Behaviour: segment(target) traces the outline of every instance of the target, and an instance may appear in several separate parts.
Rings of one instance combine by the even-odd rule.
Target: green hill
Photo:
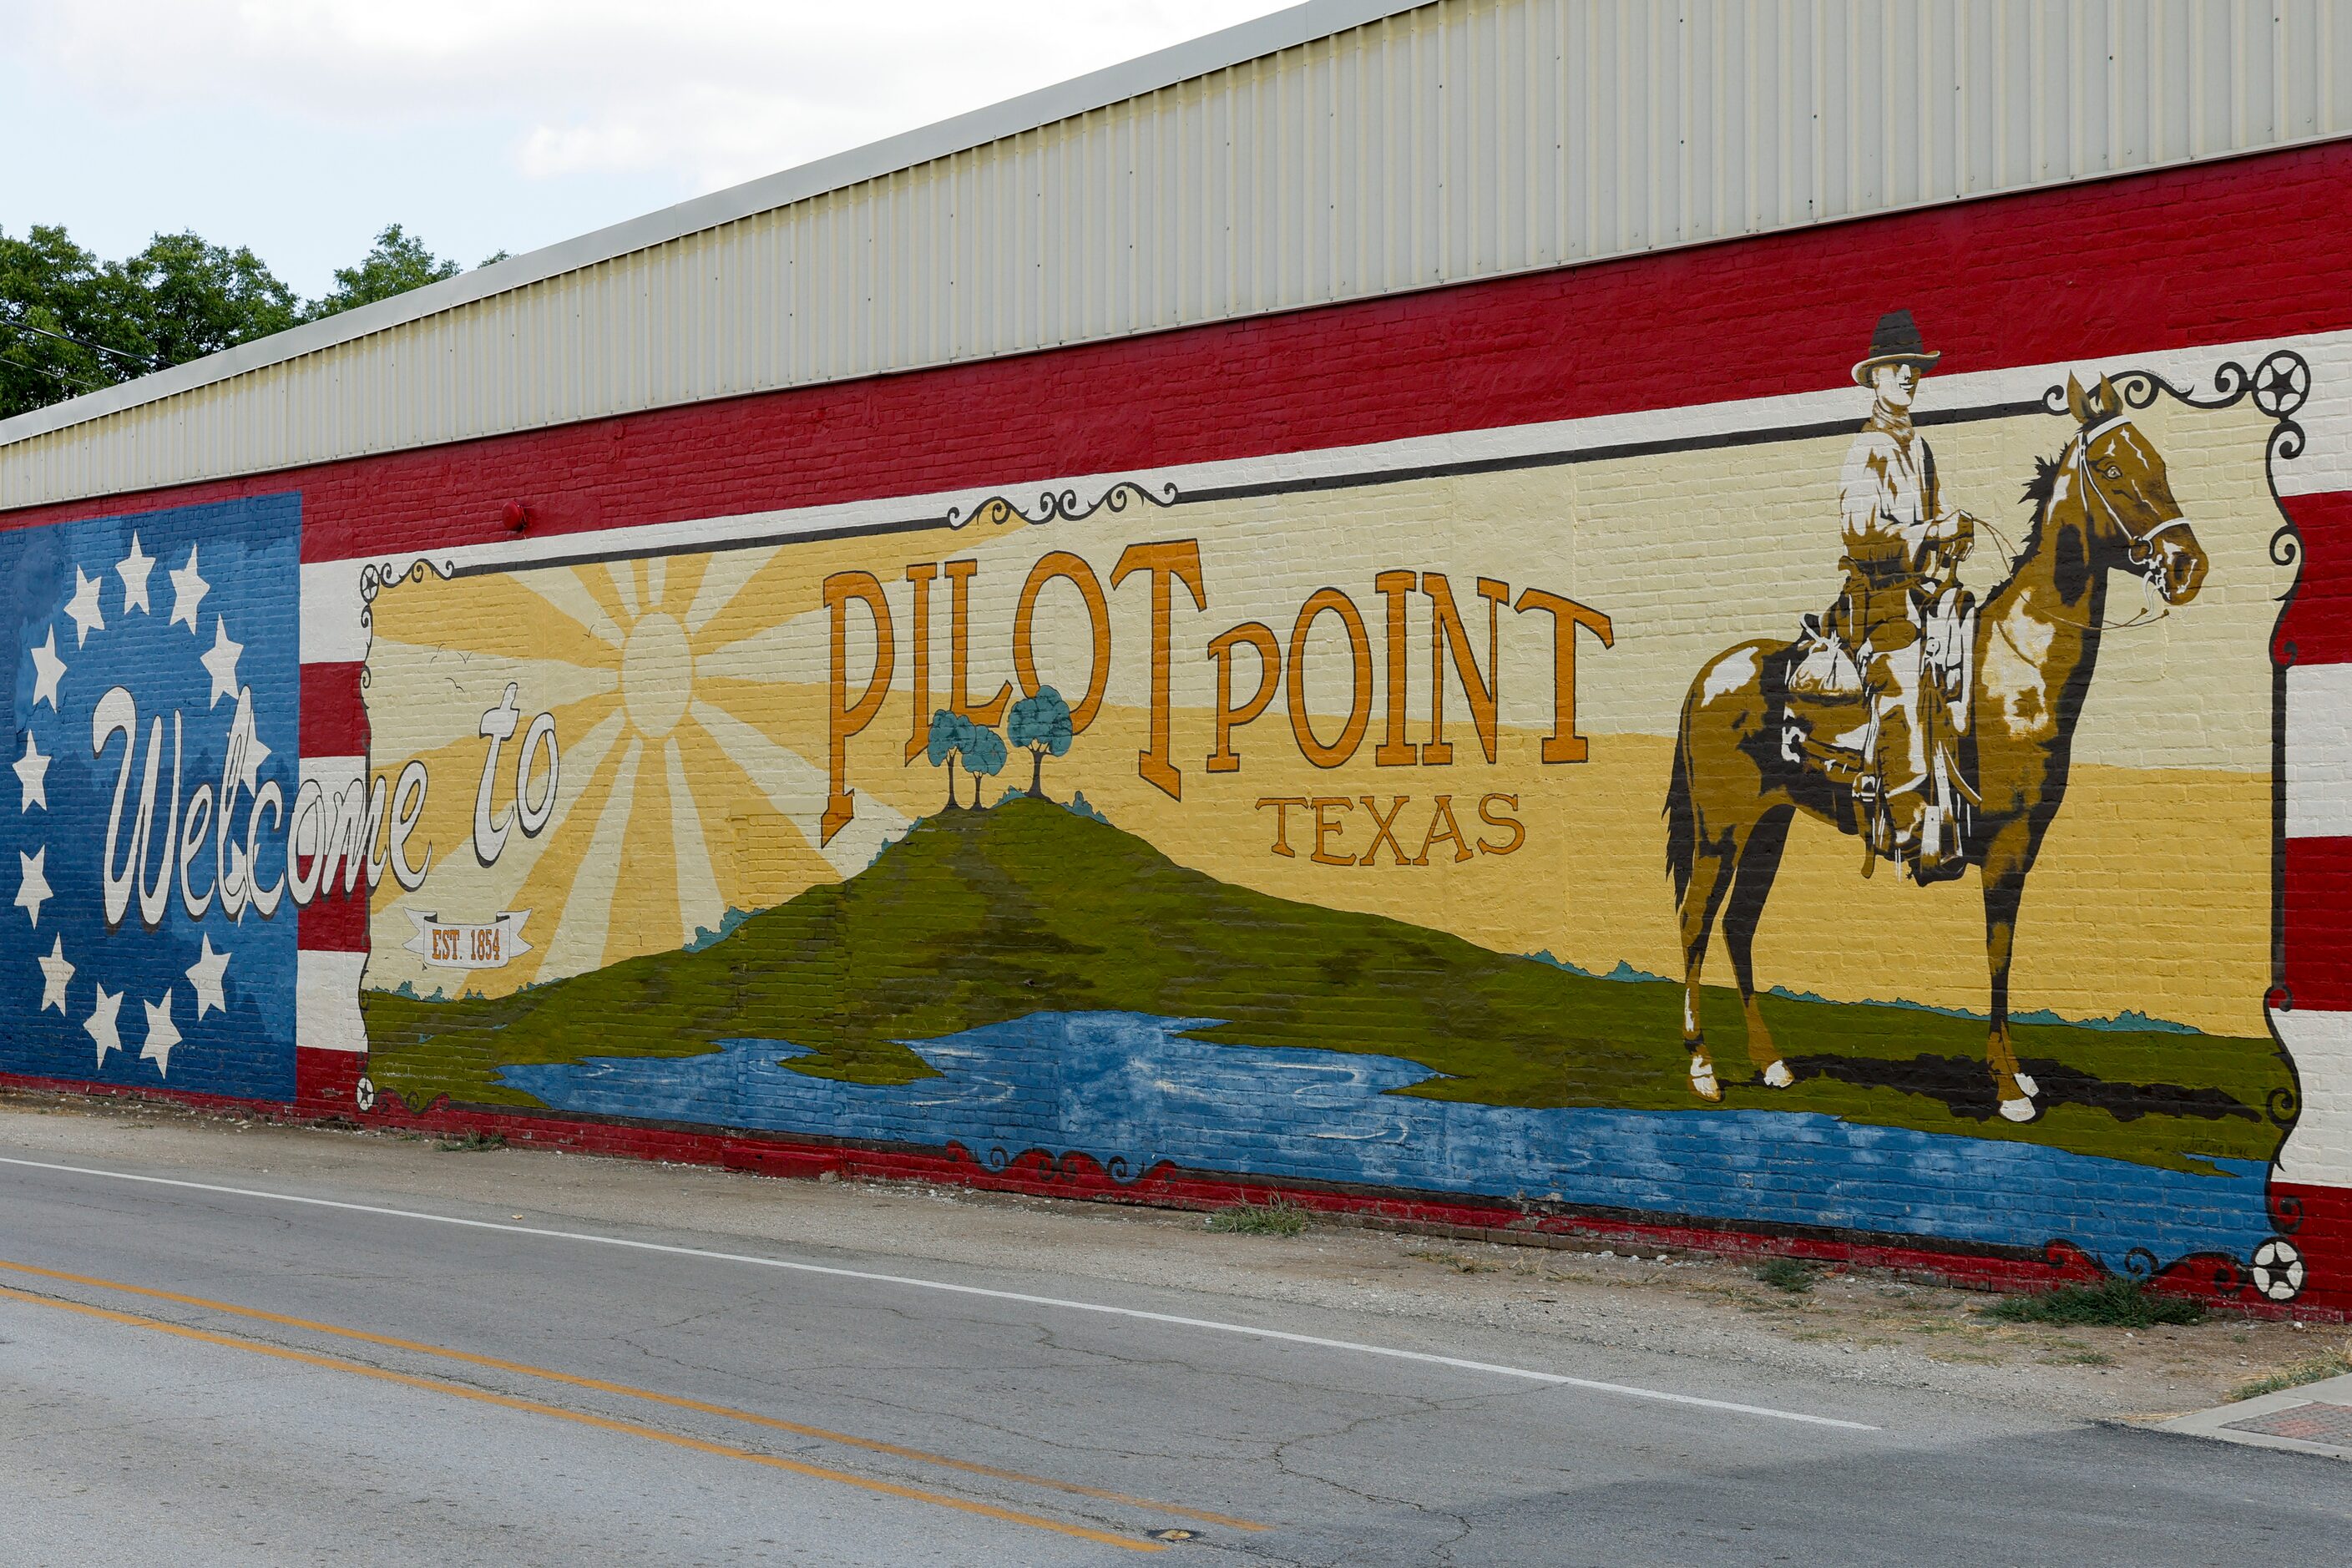
[[[499,998],[431,1003],[380,991],[363,996],[375,1082],[412,1102],[537,1103],[497,1079],[501,1066],[613,1057],[696,1055],[734,1037],[791,1040],[814,1053],[792,1065],[811,1074],[866,1082],[903,1082],[930,1071],[905,1045],[1039,1012],[1115,1010],[1225,1019],[1204,1037],[1235,1046],[1302,1047],[1403,1057],[1447,1076],[1409,1092],[1494,1104],[1693,1109],[1679,1038],[1678,985],[1601,980],[1398,921],[1266,897],[1176,864],[1141,838],[1039,799],[924,818],[856,878],[808,890],[703,948],[646,956]],[[2272,1042],[2169,1032],[2024,1025],[2013,1032],[2051,1103],[2042,1121],[2020,1128],[1992,1117],[1981,1022],[1908,1008],[1766,997],[1767,1017],[1803,1081],[1786,1092],[1727,1084],[1730,1107],[1820,1110],[1864,1121],[2017,1138],[2169,1166],[2210,1156],[2268,1159],[2280,1134],[2261,1111],[2290,1081]],[[1725,1072],[1746,1073],[1736,996],[1709,993],[1706,1021]]]

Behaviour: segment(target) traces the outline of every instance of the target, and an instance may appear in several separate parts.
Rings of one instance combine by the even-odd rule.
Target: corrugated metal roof
[[[162,486],[1412,289],[2352,134],[2352,6],[2300,0],[1442,0],[1421,5],[1318,0],[1104,72],[690,203],[185,366],[0,423],[0,508]]]

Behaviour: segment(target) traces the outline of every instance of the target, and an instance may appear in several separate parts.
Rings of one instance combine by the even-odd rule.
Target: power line
[[[32,361],[0,356],[0,365],[37,371],[49,375],[71,386],[89,391],[105,390],[106,384],[89,381],[70,374],[59,368]]]
[[[12,320],[0,320],[0,325],[39,335],[99,353],[123,360],[145,373],[159,367],[150,362],[122,351],[82,340],[27,322]]]

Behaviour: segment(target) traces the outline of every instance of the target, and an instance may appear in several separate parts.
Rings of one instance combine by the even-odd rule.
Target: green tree
[[[1062,756],[1069,751],[1075,736],[1068,705],[1055,688],[1045,686],[1013,705],[1008,716],[1007,732],[1013,744],[1029,749],[1033,758],[1033,779],[1028,793],[1033,797],[1042,797],[1042,762],[1046,755]]]
[[[948,781],[947,808],[955,809],[961,806],[954,784],[955,759],[959,753],[967,754],[975,728],[967,718],[950,710],[944,709],[935,711],[929,729],[926,755],[932,766],[946,765]]]
[[[974,776],[974,807],[982,805],[982,781],[1001,772],[1009,755],[1005,741],[992,728],[972,723],[963,753],[964,767]]]
[[[336,289],[320,300],[304,302],[248,248],[212,245],[192,232],[154,236],[143,249],[119,261],[103,261],[55,226],[34,226],[20,238],[0,230],[0,417],[6,417],[187,361],[455,275],[463,268],[436,256],[396,224],[383,229],[360,264],[335,271]],[[506,258],[500,251],[482,265]]]
[[[293,292],[248,249],[212,246],[193,233],[155,236],[143,249],[118,262],[102,262],[58,227],[37,225],[20,240],[0,231],[0,417],[206,355],[294,324],[300,310]]]
[[[334,270],[336,289],[306,307],[305,319],[319,319],[389,298],[458,275],[466,269],[457,260],[435,257],[428,247],[395,223],[377,234],[372,249],[357,265]]]

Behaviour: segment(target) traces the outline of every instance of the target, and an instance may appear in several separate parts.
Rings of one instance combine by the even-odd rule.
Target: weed
[[[2052,1364],[2071,1365],[2108,1366],[2116,1364],[2115,1357],[2092,1349],[2054,1354],[2048,1359]]]
[[[478,1131],[469,1131],[456,1138],[444,1138],[436,1142],[436,1147],[442,1152],[480,1152],[502,1149],[507,1145],[502,1134],[493,1132],[486,1134]]]
[[[1752,1270],[1759,1280],[1784,1292],[1796,1294],[1811,1291],[1815,1281],[1817,1272],[1811,1265],[1785,1257],[1772,1257]]]
[[[1231,1233],[1295,1237],[1307,1229],[1309,1215],[1302,1205],[1281,1198],[1262,1205],[1244,1203],[1220,1208],[1208,1215],[1206,1224],[1213,1230]]]
[[[2248,1399],[2322,1380],[2352,1373],[2352,1340],[2344,1345],[2293,1363],[2237,1387],[2231,1395],[2232,1401]]]
[[[2161,1325],[2189,1325],[2204,1321],[2206,1309],[2196,1301],[2157,1292],[2141,1284],[2117,1275],[2095,1284],[2065,1287],[2047,1292],[2009,1296],[1982,1310],[1985,1317],[2011,1322],[2036,1322],[2072,1326],[2105,1326],[2135,1329]]]

